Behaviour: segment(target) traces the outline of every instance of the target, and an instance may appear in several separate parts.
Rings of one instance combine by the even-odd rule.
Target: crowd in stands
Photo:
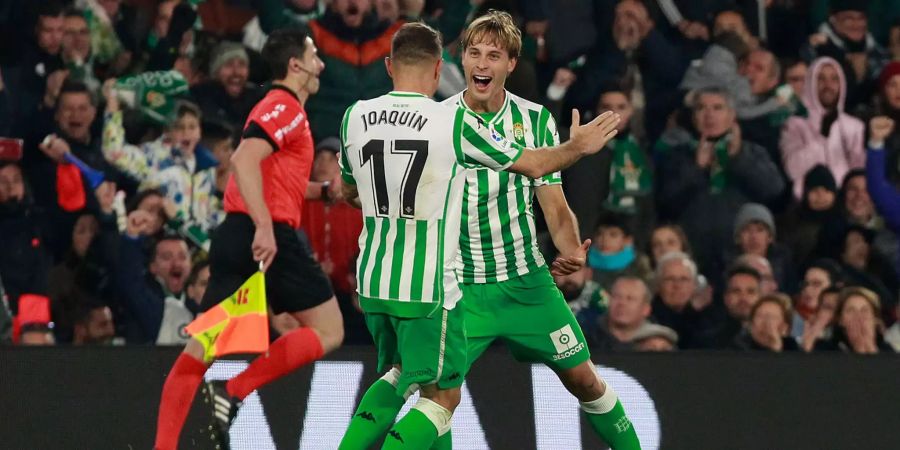
[[[490,8],[510,11],[522,27],[523,53],[506,86],[512,93],[549,107],[564,133],[572,107],[590,117],[611,109],[622,116],[619,133],[606,149],[563,171],[564,188],[583,237],[593,241],[584,270],[555,278],[595,351],[666,351],[692,349],[873,353],[900,352],[900,88],[900,1],[884,0],[74,0],[10,0],[0,11],[0,344],[184,344],[184,326],[195,317],[209,277],[206,255],[216,226],[223,219],[222,194],[230,174],[229,161],[250,110],[268,89],[268,74],[258,55],[267,33],[282,27],[306,27],[325,63],[320,90],[305,106],[316,143],[312,180],[327,181],[338,178],[339,126],[344,110],[354,102],[388,93],[392,85],[384,66],[393,33],[405,22],[423,20],[442,32],[446,46],[439,99],[453,95],[467,86],[459,62],[459,36],[468,22]],[[305,203],[300,233],[331,280],[345,316],[346,343],[366,343],[369,338],[355,296],[355,263],[362,218],[350,205],[325,194]],[[273,337],[299,326],[288,314],[271,318]],[[557,254],[539,218],[539,244],[548,262]]]

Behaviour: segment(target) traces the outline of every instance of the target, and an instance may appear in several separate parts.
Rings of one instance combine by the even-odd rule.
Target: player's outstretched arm
[[[565,143],[552,147],[544,147],[529,151],[524,151],[517,161],[506,169],[532,178],[538,178],[550,173],[562,170],[570,166],[582,157],[599,152],[617,133],[616,127],[620,119],[618,114],[607,111],[586,124],[580,125],[580,116],[576,108],[572,110],[572,125],[570,129],[570,139]]]

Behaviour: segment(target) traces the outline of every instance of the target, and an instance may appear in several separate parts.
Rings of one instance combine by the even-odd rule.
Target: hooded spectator
[[[795,116],[788,119],[782,131],[780,144],[785,171],[793,182],[795,198],[799,200],[804,192],[803,178],[810,169],[819,164],[826,165],[836,180],[842,180],[850,169],[863,167],[865,163],[863,144],[865,128],[861,121],[845,112],[846,82],[840,65],[833,58],[823,57],[814,61],[808,72],[802,101],[807,111],[806,117]]]

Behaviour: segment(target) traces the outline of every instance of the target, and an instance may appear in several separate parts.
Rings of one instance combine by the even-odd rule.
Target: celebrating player
[[[448,444],[451,416],[460,399],[460,389],[467,367],[464,301],[453,268],[458,254],[463,194],[468,169],[499,171],[503,169],[537,178],[569,166],[582,156],[599,151],[614,134],[618,116],[608,113],[580,127],[577,112],[573,112],[572,140],[556,147],[525,151],[524,146],[508,140],[475,115],[458,107],[438,104],[429,98],[437,88],[441,67],[441,43],[438,33],[426,25],[410,22],[399,29],[393,39],[387,66],[396,90],[375,99],[357,102],[345,112],[341,133],[343,144],[341,156],[345,195],[362,207],[365,225],[359,240],[361,251],[357,270],[360,302],[376,345],[380,370],[394,366],[384,377],[374,383],[364,396],[341,443],[341,449],[366,449],[388,430],[407,396],[418,387],[422,396],[413,409],[390,429],[385,440],[384,449],[428,449],[436,441]]]
[[[463,222],[461,232],[462,267],[459,273],[467,311],[466,325],[470,366],[495,339],[502,339],[517,359],[544,363],[555,371],[564,385],[578,400],[594,431],[614,449],[638,449],[640,445],[614,390],[598,378],[582,330],[557,287],[537,247],[532,197],[536,194],[555,245],[562,256],[553,263],[553,273],[566,274],[582,269],[590,241],[580,243],[577,222],[565,199],[560,173],[533,179],[521,175],[477,169],[468,171],[463,195]],[[507,76],[514,70],[522,44],[520,32],[509,13],[491,11],[470,23],[462,39],[462,62],[468,89],[444,101],[479,115],[498,133],[527,148],[555,144],[559,140],[554,119],[546,108],[511,94],[504,87]]]
[[[274,78],[271,90],[252,110],[245,125],[242,141],[231,159],[234,172],[226,187],[225,200],[226,220],[214,231],[210,256],[211,275],[201,308],[205,311],[234,293],[258,268],[258,262],[267,273],[266,296],[274,313],[289,312],[300,322],[300,328],[279,338],[270,346],[268,354],[255,359],[244,372],[225,383],[206,384],[204,392],[214,412],[213,437],[223,449],[228,447],[228,429],[242,400],[256,389],[336,349],[343,339],[342,317],[327,278],[297,235],[304,196],[327,196],[327,184],[311,183],[309,179],[313,156],[313,143],[303,102],[320,88],[318,76],[324,67],[311,40],[304,31],[283,29],[271,33],[262,51],[262,57],[268,63]],[[159,412],[155,448],[159,450],[174,449],[195,392],[210,362],[204,360],[204,347],[193,338],[176,361],[164,384]]]

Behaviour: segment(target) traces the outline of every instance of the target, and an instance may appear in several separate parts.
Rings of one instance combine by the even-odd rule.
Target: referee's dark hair
[[[262,59],[265,61],[269,68],[273,79],[282,79],[286,77],[288,72],[288,66],[291,58],[302,59],[306,48],[306,39],[309,35],[305,28],[289,28],[279,29],[270,34],[261,52]]]
[[[417,22],[411,22],[400,27],[393,37],[391,47],[391,60],[395,63],[410,65],[426,62],[431,63],[441,58],[442,48],[440,33],[426,24]]]

